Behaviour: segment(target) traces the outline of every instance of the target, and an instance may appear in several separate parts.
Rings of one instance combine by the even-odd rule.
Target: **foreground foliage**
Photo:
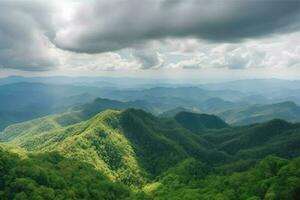
[[[203,178],[205,173],[205,169],[195,161],[188,161],[181,164],[168,172],[155,183],[158,187],[153,191],[149,190],[146,186],[146,190],[155,200],[166,199],[172,199],[179,200],[183,199],[190,200],[198,199],[209,200],[275,200],[295,200],[300,198],[300,158],[290,161],[276,157],[270,156],[259,162],[251,169],[241,172],[237,172],[221,175],[211,174]]]
[[[45,199],[96,199],[130,199],[134,198],[128,188],[122,184],[112,182],[106,177],[97,171],[91,166],[77,161],[65,158],[56,153],[49,153],[35,156],[31,155],[27,158],[21,159],[14,154],[9,153],[1,149],[0,152],[0,161],[1,165],[0,174],[0,199],[6,200],[16,199],[24,200],[28,199],[32,200]]]

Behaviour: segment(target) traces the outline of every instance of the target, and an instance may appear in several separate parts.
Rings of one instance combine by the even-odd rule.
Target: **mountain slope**
[[[58,114],[50,115],[36,119],[19,123],[17,123],[7,127],[0,135],[0,140],[12,140],[17,133],[19,136],[34,133],[32,134],[41,133],[56,128],[63,127],[77,123],[89,119],[98,113],[109,108],[114,109],[138,108],[151,109],[146,102],[140,101],[124,102],[113,100],[100,98],[96,98],[95,100],[90,103],[87,103],[82,105],[74,106],[70,111]]]
[[[173,118],[184,127],[192,131],[192,132],[197,133],[203,132],[209,129],[220,129],[229,127],[223,120],[218,117],[214,115],[202,114],[193,113],[189,112],[180,112]]]
[[[35,121],[28,122],[27,127],[23,125],[17,129],[4,132],[3,146],[12,148],[16,146],[23,150],[25,157],[29,155],[30,165],[22,162],[14,164],[18,167],[25,166],[26,170],[21,171],[24,179],[28,176],[36,182],[35,186],[40,187],[39,177],[43,178],[49,174],[54,174],[74,183],[78,177],[82,186],[66,185],[74,189],[77,199],[97,199],[92,191],[84,192],[85,197],[79,196],[86,188],[97,187],[96,191],[101,194],[103,199],[149,199],[153,200],[168,199],[250,199],[263,199],[268,196],[289,200],[294,198],[299,192],[300,175],[299,170],[299,159],[290,160],[274,157],[265,157],[272,154],[290,159],[300,155],[300,124],[294,124],[279,120],[274,120],[264,123],[241,127],[231,127],[215,116],[184,112],[180,113],[186,121],[182,121],[170,118],[158,118],[142,110],[132,109],[125,110],[106,110],[85,121],[78,119],[80,123],[66,124],[59,123],[68,119],[75,113],[69,113],[64,116],[59,115],[60,121],[52,115]],[[195,134],[188,129],[194,128],[194,123],[201,123],[201,126],[196,125],[197,131],[201,130],[201,134]],[[107,191],[110,186],[114,196],[110,197],[105,196]],[[35,170],[43,172],[41,176],[30,176]],[[83,178],[81,172],[81,166],[87,171],[87,177]],[[8,187],[9,191],[15,188],[13,184]],[[21,190],[27,195],[27,188]],[[89,186],[90,182],[95,182],[94,186]],[[53,193],[59,192],[55,187]],[[135,194],[129,191],[140,191]],[[31,167],[34,171],[27,172]],[[41,185],[51,188],[48,184]],[[127,186],[117,183],[120,181]],[[104,185],[99,187],[98,183]],[[147,197],[142,193],[146,193]]]
[[[98,115],[88,121],[69,126],[50,129],[50,130],[42,132],[37,131],[27,132],[26,134],[15,136],[13,140],[10,141],[11,144],[16,144],[28,151],[35,152],[42,152],[57,151],[68,158],[72,158],[92,164],[97,169],[102,172],[113,180],[117,179],[128,184],[141,184],[144,180],[144,174],[135,159],[135,154],[127,139],[113,126],[117,123],[119,111],[108,111]]]
[[[73,159],[67,159],[56,153],[50,153],[34,155],[30,155],[26,158],[21,158],[16,155],[4,150],[0,146],[0,161],[1,165],[0,182],[0,197],[2,200],[19,199],[25,200],[34,199],[107,199],[111,200],[118,199],[139,199],[124,185],[116,182],[112,182],[106,177],[98,171],[95,170],[92,166]]]
[[[299,122],[300,120],[300,107],[293,102],[284,102],[280,103],[265,105],[254,105],[243,108],[242,108],[231,110],[226,111],[218,115],[222,118],[227,122],[234,125],[243,125],[261,122],[272,120],[272,119],[277,118],[285,120],[292,122]]]
[[[279,156],[287,158],[295,157],[300,155],[300,149],[299,145],[300,141],[300,124],[295,124],[289,123],[285,121],[276,119],[265,123],[247,126],[228,129],[206,133],[204,136],[205,139],[214,144],[217,149],[221,151],[224,151],[238,159],[253,158],[262,158],[270,154]]]
[[[221,175],[211,174],[206,175],[207,171],[203,165],[194,160],[188,160],[179,164],[160,177],[158,181],[149,185],[145,186],[144,191],[155,200],[166,199],[178,199],[193,200],[197,199],[212,200],[252,199],[254,200],[263,199],[299,200],[300,192],[299,184],[300,180],[300,159],[299,157],[291,161],[277,157],[269,156],[257,163],[249,169],[241,172],[235,172]]]
[[[175,164],[187,158],[192,157],[211,164],[227,160],[229,158],[224,154],[209,148],[210,145],[205,141],[182,127],[174,121],[163,121],[141,110],[128,109],[124,111],[118,111],[108,110],[98,114],[89,120],[65,127],[61,126],[54,127],[56,124],[50,128],[43,131],[37,128],[29,129],[30,131],[20,132],[7,129],[3,134],[2,140],[7,143],[19,146],[30,152],[42,152],[57,151],[69,158],[74,158],[91,164],[113,180],[118,180],[129,185],[141,185],[151,177],[156,176]],[[45,122],[41,122],[36,127],[42,126]]]

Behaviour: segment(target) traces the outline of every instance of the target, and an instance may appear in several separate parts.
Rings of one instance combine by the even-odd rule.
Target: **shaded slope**
[[[187,129],[188,129],[195,133],[199,133],[207,130],[208,129],[220,129],[229,127],[223,120],[214,115],[202,114],[193,113],[189,112],[180,112],[173,118],[184,127]]]
[[[122,129],[127,138],[131,141],[141,163],[152,174],[157,175],[180,161],[189,157],[193,157],[197,159],[211,164],[219,162],[223,162],[229,158],[224,154],[210,149],[210,144],[190,132],[172,120],[166,121],[161,120],[141,110],[135,110],[131,109],[123,112],[121,118],[121,123]]]
[[[205,134],[204,138],[211,142],[215,144],[217,149],[224,151],[238,158],[262,158],[265,156],[270,154],[285,157],[294,157],[300,155],[300,124],[292,124],[282,120],[276,119],[274,120],[260,124],[217,131]]]

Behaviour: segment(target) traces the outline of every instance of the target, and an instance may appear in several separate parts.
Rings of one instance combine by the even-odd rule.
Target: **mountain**
[[[215,148],[239,159],[262,158],[268,155],[275,155],[287,158],[298,156],[300,153],[299,143],[300,141],[300,123],[293,124],[279,119],[275,119],[273,120],[259,124],[220,130],[216,130],[212,132],[204,134],[203,136],[206,140],[212,144],[214,144]]]
[[[300,87],[300,81],[298,80],[292,80],[270,79],[247,79],[245,80],[240,80],[230,81],[218,83],[214,83],[204,84],[200,85],[201,88],[212,90],[225,90],[229,89],[248,93],[254,93],[259,94],[257,93],[263,94],[267,92],[281,91],[284,90],[299,89]]]
[[[275,197],[284,200],[297,199],[300,190],[299,186],[300,178],[299,172],[300,160],[300,124],[291,123],[281,120],[272,120],[264,123],[238,127],[230,127],[219,118],[213,115],[182,112],[178,114],[173,118],[158,118],[140,109],[127,109],[123,110],[105,110],[87,119],[80,118],[80,110],[67,113],[53,115],[30,121],[12,125],[7,128],[0,134],[1,145],[5,152],[0,154],[1,171],[0,176],[9,174],[10,178],[0,178],[0,199],[10,199],[16,195],[22,199],[30,198],[29,193],[41,198],[65,198],[82,199],[141,199],[148,200],[171,199],[259,199]],[[6,189],[2,189],[1,185],[5,185]],[[18,156],[10,152],[18,153]],[[64,123],[69,121],[73,123]]]
[[[118,111],[108,110],[98,114],[89,120],[68,126],[59,125],[57,122],[53,122],[53,116],[49,119],[45,118],[39,121],[26,122],[26,128],[24,122],[20,125],[14,125],[5,129],[1,136],[1,140],[6,143],[19,146],[27,151],[34,152],[42,152],[57,151],[69,158],[75,158],[89,163],[95,167],[113,180],[117,179],[127,184],[139,185],[148,179],[161,173],[175,164],[187,158],[192,157],[202,160],[208,163],[214,163],[228,159],[226,155],[209,148],[209,144],[189,131],[180,126],[174,121],[163,121],[141,110],[128,109],[130,110]],[[52,120],[52,125],[44,122]],[[211,159],[218,156],[217,160]]]
[[[13,123],[25,121],[53,113],[65,111],[69,108],[79,104],[83,104],[100,95],[101,91],[99,88],[81,86],[59,85],[49,85],[38,83],[16,83],[14,84],[4,85],[0,85],[0,97],[1,101],[0,108],[0,130]]]
[[[185,112],[183,111],[189,112],[189,110],[183,107],[176,107],[176,108],[168,110],[158,115],[159,117],[166,118],[170,118],[175,117],[175,115],[181,112]]]
[[[219,114],[218,115],[228,123],[234,125],[243,125],[262,122],[277,118],[285,120],[292,122],[296,122],[300,121],[300,107],[296,104],[293,102],[288,102],[283,102],[274,104],[262,105],[253,105],[241,108],[226,111]]]
[[[209,129],[218,129],[227,128],[230,126],[223,121],[223,120],[218,117],[214,115],[202,114],[193,113],[189,112],[181,112],[177,114],[176,114],[174,118],[177,122],[187,129],[195,133],[200,133]]]
[[[77,86],[89,86],[103,88],[103,87],[108,88],[151,88],[159,86],[173,86],[171,87],[177,86],[184,85],[179,82],[177,84],[175,80],[152,79],[139,78],[131,77],[116,77],[94,76],[48,76],[34,77],[12,76],[0,78],[0,85],[10,84],[24,82],[36,83],[49,84],[70,85]],[[190,84],[183,84],[186,85],[192,85]]]
[[[11,140],[17,132],[19,136],[31,133],[42,132],[50,130],[54,128],[59,128],[75,124],[85,120],[89,119],[100,112],[105,110],[109,108],[123,110],[121,109],[134,108],[144,108],[145,110],[149,109],[146,102],[140,101],[124,102],[113,100],[107,99],[97,98],[91,102],[81,105],[75,106],[71,109],[69,111],[57,114],[50,115],[32,120],[14,124],[8,127],[3,130],[3,134],[0,135],[0,139],[7,140]]]
[[[29,79],[18,77],[12,77],[1,81],[8,84],[0,85],[0,97],[1,101],[0,110],[0,131],[9,125],[15,123],[25,121],[55,113],[67,111],[75,106],[80,108],[80,105],[85,104],[100,96],[116,100],[111,105],[107,102],[102,101],[103,105],[107,103],[109,105],[102,108],[115,108],[120,109],[133,107],[136,108],[141,108],[154,114],[158,114],[177,107],[189,105],[188,110],[199,110],[199,103],[198,98],[205,100],[210,97],[219,94],[225,97],[232,98],[236,95],[240,95],[233,91],[208,91],[193,87],[183,87],[173,88],[159,87],[148,89],[120,89],[101,87],[94,87],[82,85],[71,85],[70,78],[63,82],[64,78],[49,78],[43,81],[39,79]],[[48,84],[55,82],[56,79],[58,83],[66,83],[61,85],[57,84]],[[183,100],[182,96],[190,96],[191,98]],[[229,107],[225,104],[223,108],[219,108],[218,111]],[[24,79],[25,82],[16,82]],[[27,82],[31,80],[36,82]],[[96,111],[100,112],[97,108]],[[40,81],[45,83],[40,83]]]
[[[219,113],[226,110],[232,109],[239,106],[239,105],[230,101],[226,101],[220,98],[216,97],[212,98],[210,98],[205,100],[205,101],[200,102],[198,106],[198,109],[205,113]]]
[[[177,86],[179,87],[155,87],[147,89],[130,89],[116,90],[108,91],[103,97],[125,101],[136,100],[146,100],[150,102],[157,102],[160,98],[165,99],[170,99],[175,98],[187,101],[201,101],[209,99],[209,98],[218,97],[228,101],[237,100],[244,96],[244,93],[238,91],[230,90],[208,90],[193,86],[189,87]],[[188,97],[190,98],[183,98]]]
[[[77,111],[81,111],[82,114],[87,116],[90,117],[100,112],[101,111],[108,109],[116,109],[121,110],[119,109],[135,108],[142,109],[149,112],[155,112],[155,108],[147,102],[145,101],[140,100],[124,102],[120,101],[102,98],[96,98],[95,100],[90,103],[83,104],[83,105],[76,106],[71,110]]]

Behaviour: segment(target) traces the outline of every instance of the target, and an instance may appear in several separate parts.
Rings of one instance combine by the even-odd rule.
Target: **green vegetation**
[[[155,200],[167,199],[182,200],[180,199],[191,200],[199,199],[208,200],[258,200],[263,199],[270,200],[274,200],[278,199],[283,200],[295,200],[299,199],[300,191],[300,158],[290,161],[276,157],[272,157],[270,156],[259,162],[252,168],[242,172],[238,172],[222,175],[218,175],[210,174],[205,177],[205,168],[195,161],[186,161],[168,172],[165,176],[161,177],[157,182],[151,185],[156,185],[156,187],[153,191],[149,185],[144,188],[145,192]]]
[[[1,133],[2,149],[0,153],[0,199],[30,199],[29,194],[34,194],[34,199],[143,199],[154,200],[177,199],[192,200],[196,199],[211,200],[256,200],[260,199],[273,200],[298,200],[300,193],[300,124],[289,123],[282,120],[273,120],[265,123],[239,127],[230,127],[218,117],[211,115],[182,112],[178,114],[173,118],[158,118],[142,110],[131,109],[123,110],[106,110],[89,118],[94,113],[93,109],[79,109],[71,112],[49,116],[26,122],[9,126]]]
[[[229,125],[227,124],[221,119],[214,115],[202,114],[193,113],[187,112],[180,112],[174,117],[176,121],[182,125],[184,127],[195,133],[199,133],[204,131],[208,129],[220,129],[229,127]]]
[[[247,126],[238,128],[226,129],[212,132],[204,134],[203,137],[208,141],[214,145],[218,150],[223,151],[239,159],[259,158],[263,158],[268,155],[275,155],[287,158],[291,158],[300,155],[300,150],[299,146],[300,140],[300,124],[295,124],[289,123],[285,121],[277,119],[261,124]]]
[[[28,158],[22,159],[16,155],[0,149],[0,162],[1,166],[0,173],[0,199],[7,200],[15,199],[16,200],[35,200],[46,199],[50,200],[69,199],[106,199],[110,200],[119,199],[134,199],[143,194],[133,194],[127,187],[120,183],[114,183],[97,171],[91,166],[87,164],[79,162],[75,160],[67,159],[58,154],[53,152],[40,155],[29,155]]]

